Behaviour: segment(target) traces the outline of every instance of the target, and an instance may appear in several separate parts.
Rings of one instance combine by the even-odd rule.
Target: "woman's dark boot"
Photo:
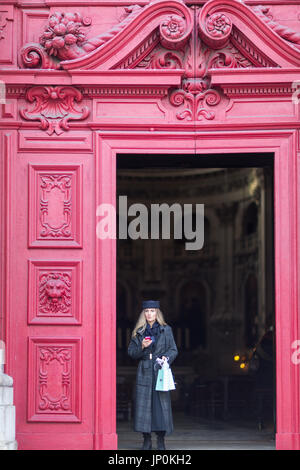
[[[156,433],[157,435],[157,450],[165,450],[165,443],[164,441],[165,431],[160,431]]]
[[[144,438],[143,447],[142,445],[142,450],[151,450],[152,448],[151,433],[143,433]]]

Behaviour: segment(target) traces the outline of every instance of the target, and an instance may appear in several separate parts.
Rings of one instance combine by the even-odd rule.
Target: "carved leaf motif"
[[[142,63],[138,64],[138,68],[153,69],[180,69],[184,68],[183,63],[183,54],[179,51],[171,51],[160,47],[153,51],[149,57],[145,59]]]
[[[185,69],[181,88],[171,91],[169,95],[170,103],[174,106],[182,108],[176,114],[177,119],[182,120],[200,120],[205,119],[210,120],[215,118],[215,112],[209,107],[217,105],[221,101],[221,97],[217,90],[210,89],[210,75],[209,70],[212,68],[227,68],[252,67],[253,65],[242,53],[229,42],[226,46],[217,51],[212,49],[202,42],[198,36],[192,35],[185,47],[180,47],[177,51],[168,49],[160,44],[146,57],[135,67],[149,69]],[[218,14],[210,16],[208,22],[211,32],[214,28],[227,36],[232,27],[231,23],[225,15]]]
[[[226,51],[222,52],[219,52],[214,54],[210,59],[207,65],[208,69],[213,68],[237,68],[239,65],[235,57],[230,53]]]
[[[176,117],[181,120],[187,119],[188,120],[196,120],[200,121],[203,118],[210,120],[214,119],[215,115],[214,111],[207,108],[206,105],[211,106],[217,105],[221,99],[220,95],[217,90],[211,89],[207,89],[206,91],[202,91],[205,86],[205,82],[188,79],[185,82],[182,90],[176,90],[171,93],[170,98],[170,102],[175,106],[179,106],[184,105],[185,107],[176,114]]]
[[[183,61],[183,66],[185,72],[181,88],[171,92],[170,97],[170,104],[181,108],[176,114],[177,119],[182,120],[195,120],[199,121],[203,119],[212,120],[215,116],[215,112],[206,106],[215,106],[220,102],[221,98],[218,91],[210,88],[210,80],[208,70],[211,64],[220,60],[220,56],[203,45],[198,38],[192,37],[186,50]]]

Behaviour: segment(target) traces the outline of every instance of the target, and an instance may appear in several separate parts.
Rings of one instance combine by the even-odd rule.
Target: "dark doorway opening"
[[[175,431],[167,440],[168,449],[217,448],[275,448],[275,312],[274,289],[274,221],[273,154],[242,154],[186,155],[119,155],[117,159],[117,209],[119,196],[127,196],[127,208],[134,204],[143,204],[149,211],[149,239],[117,239],[117,428],[119,436],[119,448],[134,449],[140,446],[140,436],[132,431],[135,378],[137,364],[127,356],[127,347],[144,299],[160,299],[162,312],[171,326],[180,352],[172,368],[177,386],[171,397]],[[193,229],[197,228],[194,210],[196,204],[204,204],[204,244],[201,250],[186,250],[187,238],[174,239],[172,231],[169,239],[150,239],[151,204],[174,204],[191,204],[193,208]],[[125,216],[117,211],[117,235],[120,218]],[[136,217],[127,216],[126,224]],[[171,215],[170,223],[172,228],[174,221]]]

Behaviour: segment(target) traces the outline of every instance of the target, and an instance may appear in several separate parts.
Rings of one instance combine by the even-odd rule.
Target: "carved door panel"
[[[13,225],[16,229],[12,234],[12,277],[15,281],[15,290],[12,294],[13,323],[15,330],[15,339],[13,364],[15,384],[15,399],[17,414],[17,439],[20,448],[55,448],[79,448],[88,449],[93,447],[94,405],[94,284],[94,241],[93,217],[94,213],[93,156],[90,152],[79,153],[69,133],[68,140],[59,142],[62,149],[50,152],[45,148],[36,152],[23,150],[14,157],[15,174],[12,185],[15,203]],[[35,135],[28,133],[24,141],[33,141]],[[39,140],[41,131],[36,131],[35,143]]]

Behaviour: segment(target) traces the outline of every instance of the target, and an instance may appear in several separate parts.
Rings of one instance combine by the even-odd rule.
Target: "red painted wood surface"
[[[116,205],[116,155],[132,153],[165,154],[194,154],[233,153],[238,160],[246,152],[273,153],[275,165],[275,266],[277,373],[277,427],[276,444],[278,449],[300,449],[299,366],[291,360],[293,342],[299,338],[298,305],[298,261],[299,113],[295,83],[299,79],[300,56],[300,6],[290,3],[268,2],[268,12],[254,1],[244,2],[212,0],[194,7],[177,0],[142,1],[136,6],[108,0],[75,5],[48,0],[46,8],[28,0],[1,4],[0,11],[1,76],[6,92],[1,108],[2,244],[5,248],[1,269],[1,305],[5,315],[6,370],[14,378],[18,444],[21,449],[113,449],[117,446],[116,423],[115,309],[116,295],[116,240],[96,238],[97,208],[102,202]]]

